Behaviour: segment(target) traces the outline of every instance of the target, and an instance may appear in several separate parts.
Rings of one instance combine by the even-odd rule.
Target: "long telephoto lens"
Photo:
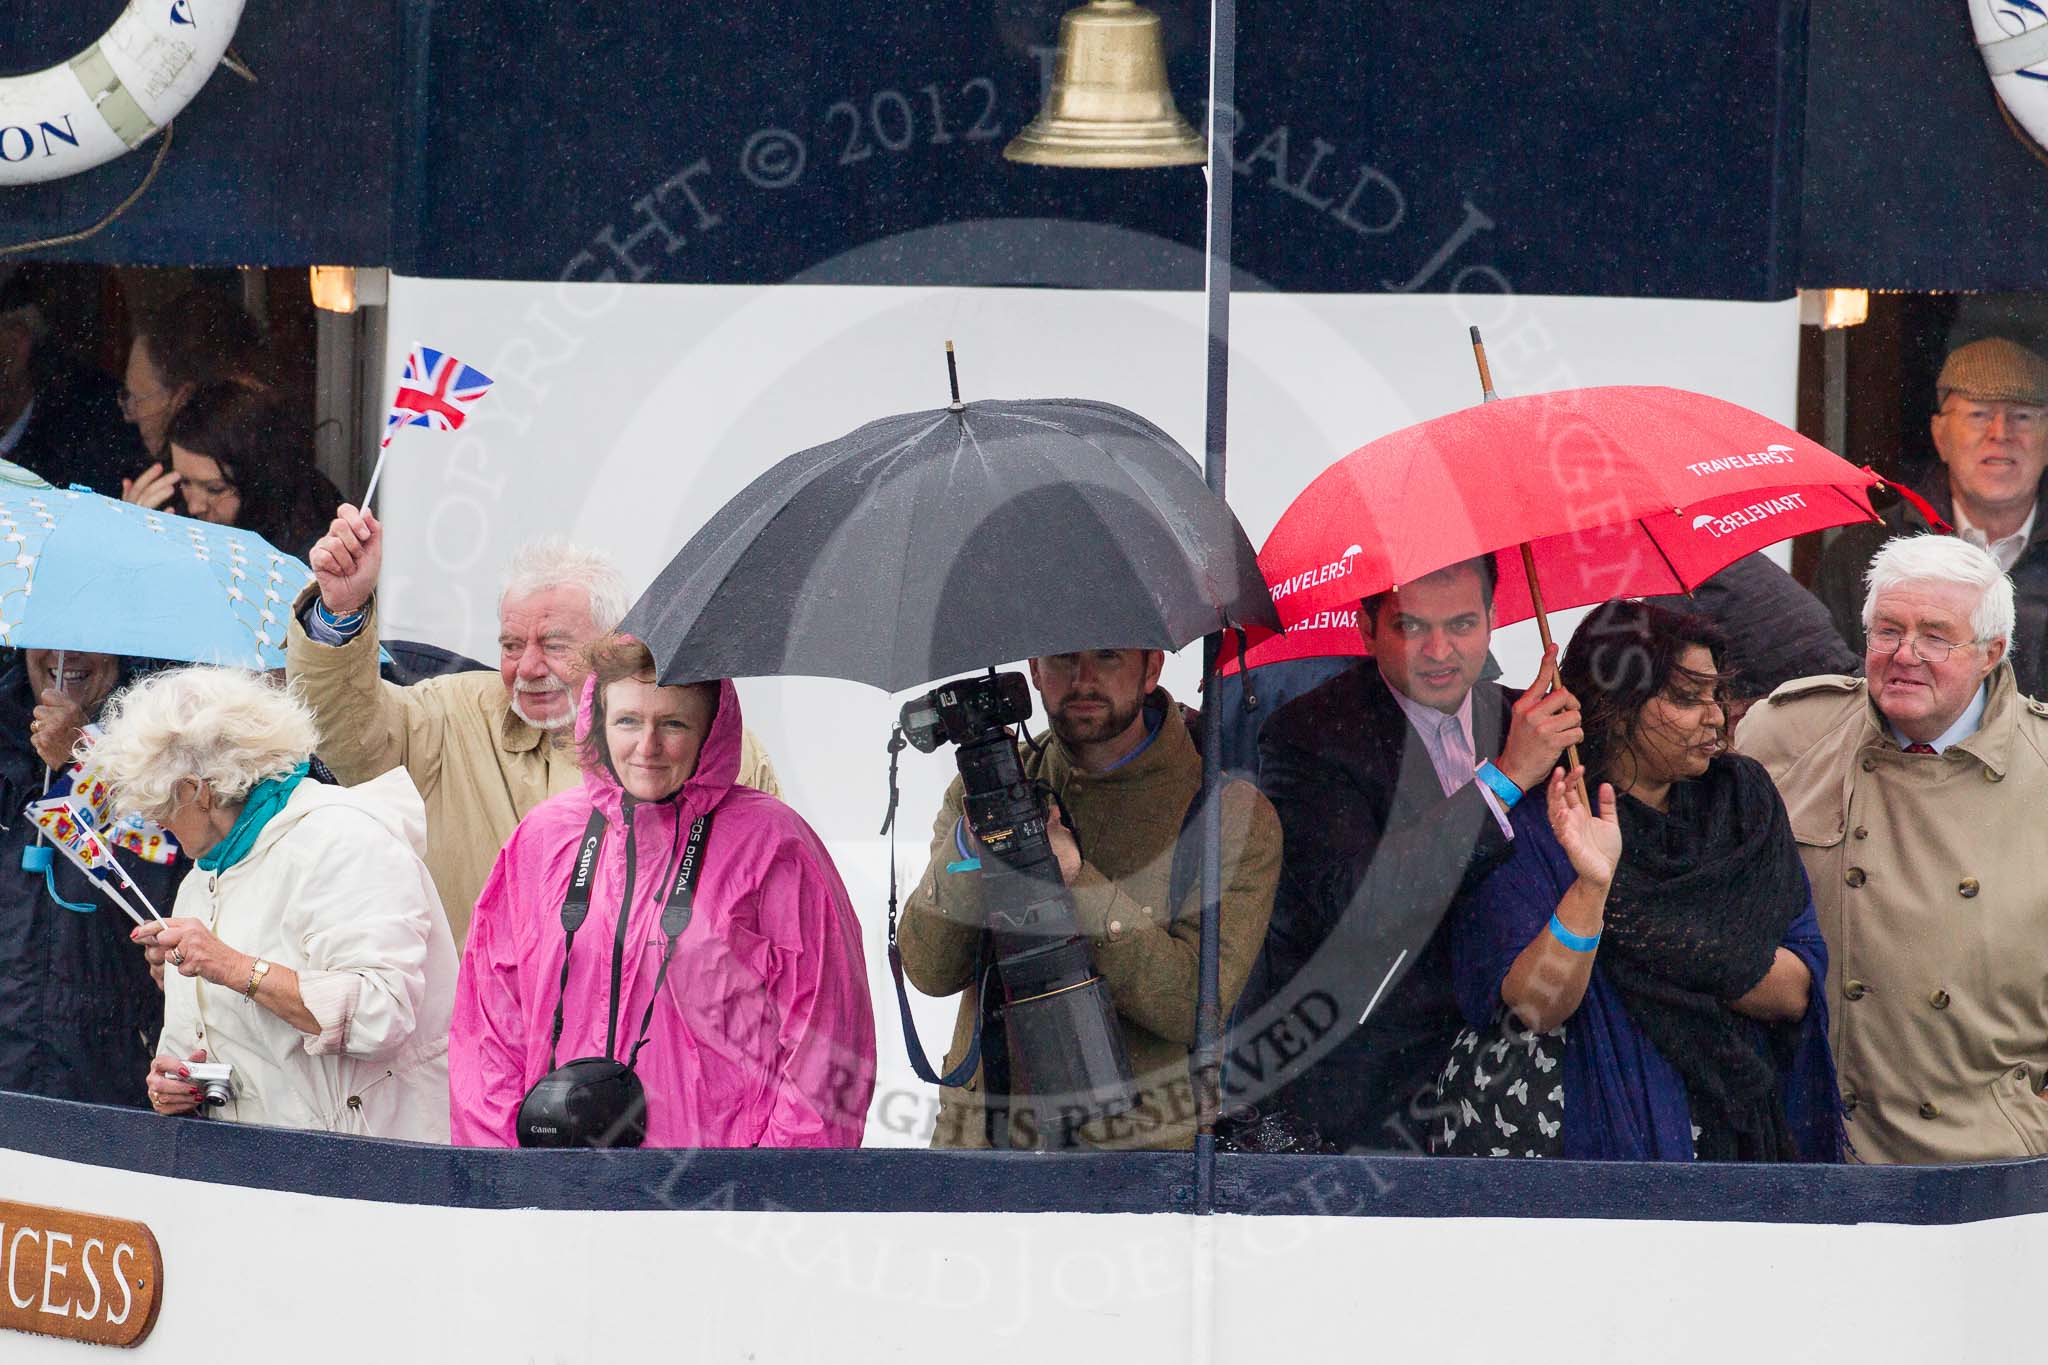
[[[1020,1075],[1016,1091],[1029,1097],[1038,1115],[1042,1145],[1071,1146],[1075,1130],[1089,1121],[1125,1113],[1137,1106],[1130,1062],[1108,988],[1096,971],[1047,834],[1048,810],[1035,783],[1025,775],[1009,726],[1030,719],[1031,701],[1022,674],[1010,673],[950,682],[903,706],[900,721],[908,741],[927,753],[949,740],[957,743],[966,818],[984,852],[981,881],[984,909],[1003,994],[1003,1016]]]

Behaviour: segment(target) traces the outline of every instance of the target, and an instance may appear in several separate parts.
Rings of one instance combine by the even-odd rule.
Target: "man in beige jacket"
[[[606,559],[550,537],[521,549],[499,602],[500,672],[457,672],[401,688],[379,679],[375,591],[382,560],[382,528],[374,515],[345,504],[309,556],[315,579],[294,604],[287,649],[287,674],[313,709],[321,734],[320,757],[346,785],[355,785],[403,764],[426,801],[428,821],[428,862],[458,947],[464,944],[474,905],[499,851],[521,819],[542,801],[581,782],[574,735],[585,645],[615,628],[628,606],[623,580]],[[780,795],[773,771],[751,733],[744,734],[740,783]]]
[[[2015,615],[2013,586],[1988,551],[1954,537],[1924,536],[1890,541],[1872,559],[1864,607],[1867,679],[1827,675],[1788,682],[1742,720],[1736,746],[1766,764],[1780,789],[1807,869],[1832,961],[1827,986],[1833,1044],[1849,1138],[1862,1162],[1919,1164],[2048,1155],[2048,845],[2048,705],[2019,694],[2007,656]]]

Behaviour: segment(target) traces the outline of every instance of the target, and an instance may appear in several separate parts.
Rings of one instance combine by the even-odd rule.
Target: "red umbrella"
[[[1875,517],[1868,500],[1879,479],[1775,421],[1723,400],[1671,388],[1605,386],[1494,401],[1407,428],[1362,447],[1320,474],[1285,512],[1258,557],[1289,637],[1267,639],[1250,650],[1254,665],[1286,658],[1364,651],[1355,631],[1357,601],[1466,558],[1528,546],[1542,597],[1534,600],[1520,553],[1501,554],[1494,620],[1503,625],[1554,609],[1628,597],[1688,591],[1734,560],[1791,536]]]

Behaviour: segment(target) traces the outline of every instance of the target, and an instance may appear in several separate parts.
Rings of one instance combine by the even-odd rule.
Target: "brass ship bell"
[[[1206,142],[1177,111],[1167,79],[1159,15],[1129,0],[1094,0],[1063,15],[1054,74],[1046,109],[1003,149],[1006,159],[1029,164],[1070,167],[1129,168],[1199,164],[1207,162]]]

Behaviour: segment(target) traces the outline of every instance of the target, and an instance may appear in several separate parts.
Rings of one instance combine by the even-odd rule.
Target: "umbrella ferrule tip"
[[[956,399],[949,403],[948,408],[949,412],[960,413],[965,411],[966,403]]]

